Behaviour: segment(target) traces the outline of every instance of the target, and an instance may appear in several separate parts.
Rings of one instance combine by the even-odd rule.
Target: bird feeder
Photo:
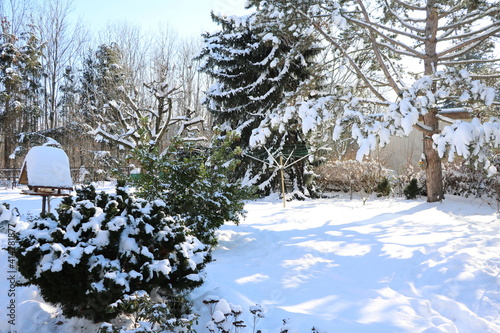
[[[73,188],[69,164],[69,160],[65,152],[61,149],[48,146],[37,146],[30,149],[24,160],[19,179],[19,184],[23,184],[28,186],[28,190],[22,190],[21,194],[32,195],[37,195],[42,197],[42,214],[46,214],[46,211],[50,212],[50,197],[69,196]]]

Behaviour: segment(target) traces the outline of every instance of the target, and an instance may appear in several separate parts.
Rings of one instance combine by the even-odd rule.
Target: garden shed
[[[37,195],[42,196],[43,201],[42,208],[42,213],[45,213],[45,208],[48,202],[48,210],[50,213],[50,196],[68,196],[73,189],[73,185],[70,171],[69,160],[65,152],[61,149],[49,146],[37,146],[30,149],[23,163],[19,179],[19,184],[28,185],[28,190],[22,190],[22,194],[33,195]]]

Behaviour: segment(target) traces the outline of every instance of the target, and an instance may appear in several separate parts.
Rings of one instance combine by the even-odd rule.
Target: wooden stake
[[[47,200],[46,196],[42,196],[42,215],[45,215],[46,211],[46,200]]]
[[[286,192],[284,178],[284,174],[283,159],[281,155],[280,156],[280,162],[281,180],[282,189],[283,203],[283,207],[286,207]]]

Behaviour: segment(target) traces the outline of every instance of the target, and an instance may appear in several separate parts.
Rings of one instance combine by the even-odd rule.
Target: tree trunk
[[[441,159],[433,145],[432,137],[428,133],[424,133],[424,141],[423,145],[424,155],[426,159],[426,178],[427,202],[435,202],[443,199],[443,191],[442,170]],[[424,61],[424,75],[431,75],[435,72],[437,64],[437,55],[436,51],[437,43],[438,14],[436,8],[436,0],[427,0],[426,36],[425,45],[426,57]],[[437,134],[440,132],[439,127],[439,122],[437,118],[438,109],[430,109],[427,114],[423,117],[424,123],[427,127],[432,129],[432,134]],[[433,93],[437,92],[434,84]]]
[[[443,192],[442,169],[441,159],[437,151],[434,147],[432,138],[424,134],[423,147],[424,154],[426,161],[426,181],[427,201],[432,202],[441,201],[444,197]],[[438,120],[435,115],[438,110],[429,110],[429,114],[424,117],[424,124],[432,128],[434,133],[439,133]]]

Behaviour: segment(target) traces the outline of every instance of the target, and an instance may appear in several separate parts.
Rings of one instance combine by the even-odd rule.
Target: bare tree
[[[29,23],[30,16],[33,10],[33,2],[29,0],[2,0],[0,3],[0,17],[7,18],[10,23],[10,29],[11,33],[17,36],[24,32],[26,24]]]
[[[92,133],[99,139],[114,143],[128,149],[143,147],[150,149],[160,148],[165,145],[167,134],[178,136],[183,135],[188,128],[203,121],[201,117],[196,116],[194,112],[182,110],[182,102],[184,98],[183,83],[178,70],[176,35],[167,28],[161,29],[155,34],[143,34],[139,29],[124,23],[109,26],[106,33],[100,36],[101,40],[112,40],[116,48],[116,63],[107,65],[110,69],[103,68],[99,69],[110,74],[113,69],[119,69],[119,84],[117,85],[118,80],[111,80],[115,86],[110,88],[114,91],[105,96],[104,104],[94,111],[95,114]]]
[[[59,119],[60,107],[60,89],[64,76],[68,69],[76,66],[81,60],[82,49],[84,37],[83,26],[78,22],[72,24],[69,17],[73,7],[74,0],[49,0],[43,2],[35,16],[34,22],[39,32],[40,38],[44,43],[44,51],[43,66],[45,71],[44,88],[44,104],[43,108],[44,120],[44,129],[50,129],[63,125]]]

